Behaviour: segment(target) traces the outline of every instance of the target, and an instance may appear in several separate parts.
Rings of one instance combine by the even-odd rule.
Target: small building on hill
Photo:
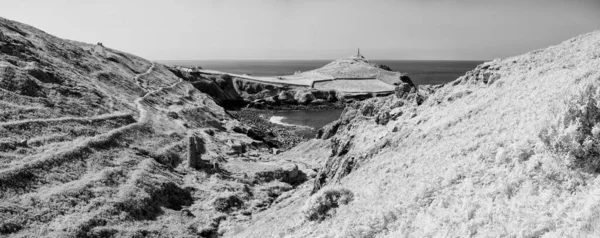
[[[101,54],[102,55],[106,55],[106,51],[102,43],[100,42],[98,43],[97,44],[97,45],[93,47],[93,53]]]

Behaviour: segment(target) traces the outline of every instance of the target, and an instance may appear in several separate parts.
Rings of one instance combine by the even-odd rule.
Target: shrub
[[[600,168],[600,109],[598,104],[599,92],[595,86],[589,86],[578,96],[574,98],[569,102],[567,110],[560,116],[555,124],[542,130],[539,137],[550,150],[566,158],[564,161],[569,167],[578,167],[590,171],[598,172]]]
[[[310,221],[321,221],[330,216],[331,216],[330,211],[340,206],[341,205],[345,205],[352,201],[354,197],[353,192],[345,188],[328,188],[322,190],[308,199],[303,208],[302,212],[306,219]]]
[[[213,206],[216,211],[223,212],[227,213],[233,211],[231,210],[236,210],[242,207],[244,203],[239,197],[231,194],[232,195],[228,195],[217,197],[213,202]]]

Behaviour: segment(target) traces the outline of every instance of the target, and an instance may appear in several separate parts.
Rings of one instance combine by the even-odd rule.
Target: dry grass
[[[340,119],[350,122],[335,135],[342,142],[349,141],[346,153],[341,156],[333,156],[327,163],[339,178],[327,180],[354,191],[354,200],[346,206],[338,207],[334,216],[319,223],[306,223],[291,215],[302,211],[298,205],[310,198],[301,192],[285,201],[291,207],[265,215],[238,236],[276,236],[284,234],[291,237],[472,237],[506,236],[515,237],[594,237],[599,235],[598,189],[596,149],[597,97],[600,62],[598,57],[600,33],[596,32],[567,41],[558,46],[484,64],[452,84],[446,85],[433,94],[420,106],[406,104],[400,108],[404,113],[384,126],[376,124],[374,118],[360,115]],[[396,100],[391,97],[387,99],[372,99],[364,104],[372,103],[382,111]],[[344,162],[353,158],[356,165],[346,176],[342,170]],[[276,216],[275,222],[264,223]]]
[[[395,87],[389,84],[387,84],[379,80],[375,79],[351,80],[337,79],[332,81],[320,82],[315,83],[314,88],[316,89],[325,91],[334,90],[341,92],[350,93],[367,93],[390,92],[394,92]]]

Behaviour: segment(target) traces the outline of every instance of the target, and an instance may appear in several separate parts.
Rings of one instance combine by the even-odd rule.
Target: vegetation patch
[[[589,86],[584,89],[582,93],[568,102],[568,107],[557,120],[555,124],[542,130],[539,136],[548,148],[563,158],[566,165],[571,167],[582,168],[587,171],[594,172],[600,172],[600,136],[600,109],[598,103],[600,93],[597,87],[593,86]]]
[[[321,221],[332,215],[332,211],[337,208],[341,205],[346,205],[351,202],[355,198],[353,192],[348,189],[344,188],[328,188],[322,190],[316,194],[309,198],[302,209],[302,212],[305,218],[310,221]]]

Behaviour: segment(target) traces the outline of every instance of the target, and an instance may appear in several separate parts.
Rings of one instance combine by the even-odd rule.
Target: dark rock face
[[[393,71],[389,66],[381,64],[375,64],[374,66],[381,69],[388,71]]]
[[[186,81],[190,82],[198,90],[210,96],[221,106],[227,109],[234,109],[243,107],[247,105],[247,101],[236,91],[232,77],[228,75],[221,75],[218,77],[201,74],[195,70],[190,72],[174,67],[168,67],[169,71]]]
[[[359,126],[365,123],[375,123],[380,125],[384,125],[405,115],[405,111],[409,110],[422,104],[428,98],[422,94],[407,77],[405,81],[398,86],[395,94],[382,98],[375,98],[351,104],[346,107],[339,120],[331,123],[320,130],[317,135],[317,139],[331,139],[331,155],[324,166],[319,171],[314,184],[313,193],[317,191],[322,187],[329,183],[338,181],[359,167],[366,160],[370,158],[370,153],[358,153],[354,152],[356,146],[355,137],[352,131],[346,128],[350,126]],[[384,142],[381,147],[387,146]]]
[[[325,140],[330,138],[334,136],[341,124],[341,120],[337,120],[329,124],[318,130],[316,138]]]

